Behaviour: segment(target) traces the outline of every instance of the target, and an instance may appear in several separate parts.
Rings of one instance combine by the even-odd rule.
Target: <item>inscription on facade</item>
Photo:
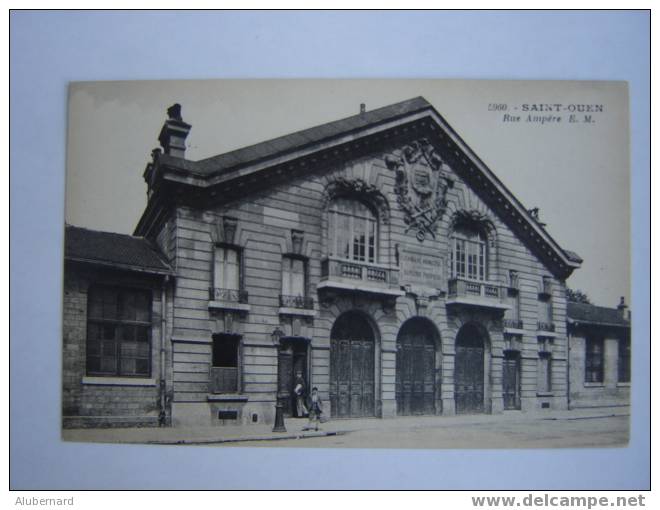
[[[399,256],[400,272],[400,281],[401,285],[410,285],[434,288],[442,288],[444,283],[444,258],[421,251],[402,250]]]

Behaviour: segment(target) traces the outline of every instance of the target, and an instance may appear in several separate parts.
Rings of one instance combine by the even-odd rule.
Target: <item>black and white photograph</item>
[[[433,449],[608,448],[628,445],[633,375],[631,284],[629,101],[626,81],[340,80],[75,81],[69,85],[62,311],[61,433],[63,441],[252,447]]]

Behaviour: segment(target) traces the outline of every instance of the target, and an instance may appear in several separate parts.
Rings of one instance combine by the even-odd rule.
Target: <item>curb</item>
[[[348,431],[332,431],[324,432],[320,431],[318,432],[300,433],[277,436],[250,436],[221,439],[203,439],[157,440],[147,442],[146,444],[165,445],[193,445],[216,444],[255,441],[264,441],[283,440],[300,439],[320,437],[344,435]]]
[[[565,420],[566,421],[582,420],[593,419],[599,419],[615,417],[630,417],[630,414],[608,414],[606,415],[579,416],[575,417],[550,417],[542,418],[542,420],[553,421]]]

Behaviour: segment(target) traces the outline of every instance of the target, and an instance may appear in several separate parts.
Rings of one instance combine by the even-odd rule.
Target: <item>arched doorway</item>
[[[374,415],[375,380],[374,373],[374,360],[375,356],[374,333],[372,327],[364,316],[358,312],[351,311],[343,314],[338,318],[333,326],[331,333],[330,386],[330,400],[334,417],[361,417]]]
[[[425,319],[417,317],[406,321],[400,330],[397,339],[396,370],[396,402],[398,415],[412,415],[435,414],[436,381],[435,372],[435,359],[437,335],[431,323]]]
[[[454,375],[455,408],[457,414],[484,413],[485,349],[485,337],[475,324],[466,324],[459,330],[456,341]]]

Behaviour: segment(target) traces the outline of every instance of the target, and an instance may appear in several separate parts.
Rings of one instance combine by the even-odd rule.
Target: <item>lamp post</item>
[[[284,424],[284,418],[283,414],[284,410],[284,406],[280,392],[278,386],[278,390],[276,395],[275,416],[275,421],[274,426],[272,430],[274,432],[287,432]],[[271,335],[271,339],[274,346],[279,346],[282,336],[284,336],[284,332],[277,326]],[[279,387],[279,380],[278,385]]]

